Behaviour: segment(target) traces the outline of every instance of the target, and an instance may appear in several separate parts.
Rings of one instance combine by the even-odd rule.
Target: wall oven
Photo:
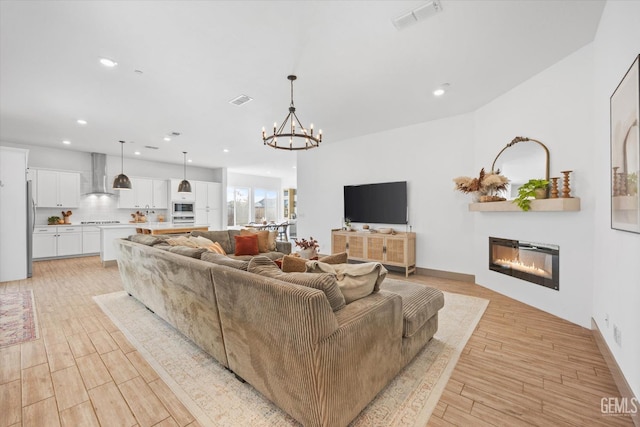
[[[174,201],[172,204],[172,223],[177,224],[195,224],[194,203],[192,202],[178,201]]]

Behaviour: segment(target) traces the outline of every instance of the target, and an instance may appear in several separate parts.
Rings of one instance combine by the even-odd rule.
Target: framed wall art
[[[640,153],[640,134],[639,130],[640,114],[640,55],[638,55],[618,86],[613,93],[610,99],[611,161],[611,229],[640,233],[640,201],[639,197]]]

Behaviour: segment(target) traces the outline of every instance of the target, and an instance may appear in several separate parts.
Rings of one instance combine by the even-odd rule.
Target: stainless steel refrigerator
[[[27,225],[26,223],[27,245],[27,277],[32,278],[33,249],[33,233],[35,226],[35,204],[32,181],[28,179],[26,186],[26,200],[27,202],[26,211]]]

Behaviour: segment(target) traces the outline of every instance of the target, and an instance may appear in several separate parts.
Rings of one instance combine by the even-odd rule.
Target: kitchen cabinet
[[[82,227],[76,226],[44,226],[35,228],[33,234],[33,258],[47,258],[78,255],[83,254]]]
[[[220,216],[221,208],[221,184],[213,182],[194,181],[195,193],[195,224],[208,224],[211,229],[221,229],[221,220]]]
[[[168,184],[167,180],[153,180],[153,202],[152,207],[155,209],[168,209],[169,202],[168,199]]]
[[[178,193],[178,189],[179,183],[183,180],[179,179],[170,179],[170,187],[171,201],[195,201],[195,192],[193,187],[195,181],[189,180],[192,185],[192,193]]]
[[[167,190],[167,180],[156,180],[148,178],[131,177],[132,188],[129,190],[119,190],[119,198],[118,207],[129,209],[168,209]]]
[[[36,204],[38,208],[50,207],[75,208],[79,207],[80,195],[80,172],[71,172],[41,169],[35,170],[37,191]]]
[[[82,254],[92,254],[100,252],[100,228],[93,226],[84,226],[82,230]]]

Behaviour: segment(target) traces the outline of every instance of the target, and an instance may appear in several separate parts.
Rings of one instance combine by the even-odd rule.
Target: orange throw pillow
[[[226,253],[219,243],[217,242],[212,242],[214,243],[207,247],[208,250],[215,253],[222,255],[226,255]]]
[[[259,252],[263,253],[270,252],[269,243],[269,230],[255,230],[243,229],[239,232],[241,236],[254,235],[258,235],[258,244]]]
[[[251,235],[245,235],[247,236],[238,235],[234,236],[235,240],[235,256],[246,255],[259,255],[258,238],[258,234],[253,234]]]

